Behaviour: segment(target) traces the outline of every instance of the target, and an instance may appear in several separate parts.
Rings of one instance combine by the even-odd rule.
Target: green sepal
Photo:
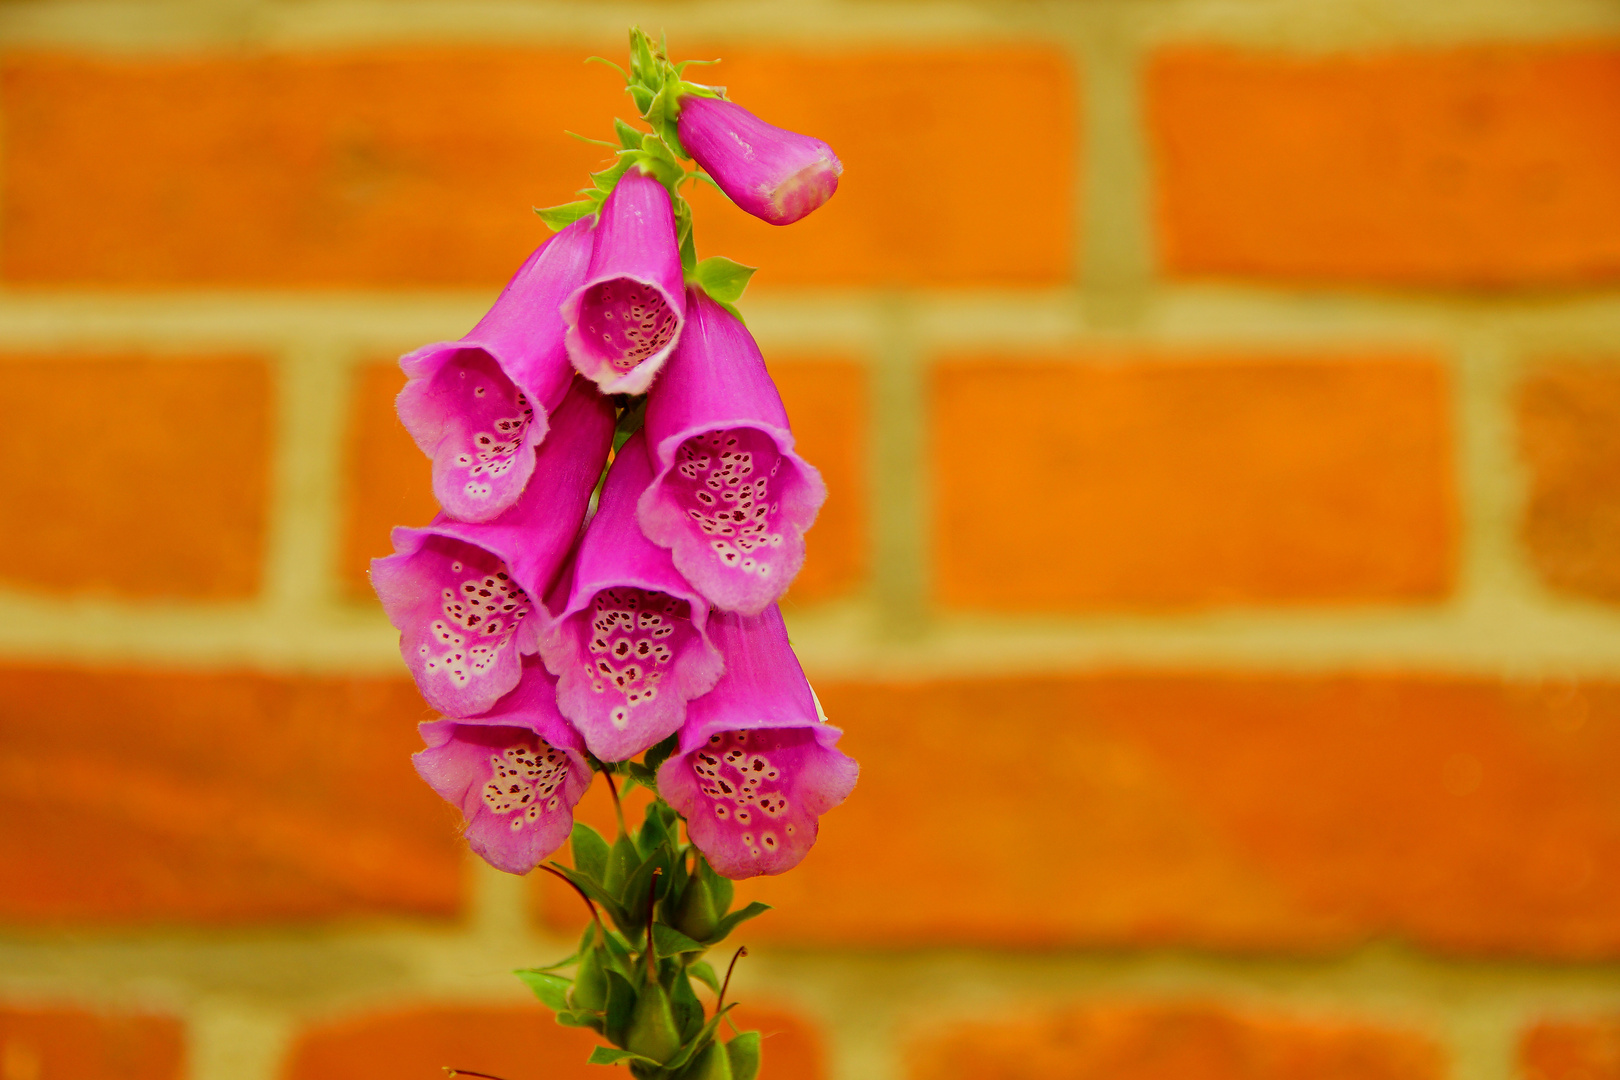
[[[733,1080],[729,1057],[726,1047],[715,1040],[697,1054],[689,1067],[681,1074],[681,1080]]]
[[[636,837],[637,845],[643,859],[650,858],[664,850],[672,841],[666,825],[661,816],[654,812],[655,803],[651,804]]]
[[[539,1000],[555,1012],[568,1011],[571,1007],[567,998],[568,991],[573,984],[573,980],[563,976],[531,969],[518,969],[514,973],[527,984]]]
[[[756,1031],[747,1031],[739,1034],[726,1044],[726,1050],[730,1061],[732,1080],[754,1080],[759,1070],[762,1054],[760,1033]]]
[[[611,1065],[626,1061],[638,1062],[661,1068],[661,1063],[620,1048],[599,1046],[594,1048],[586,1063],[591,1064]]]
[[[554,232],[559,232],[580,219],[597,211],[600,204],[590,199],[586,199],[544,208],[536,208],[535,212],[546,226]]]
[[[721,988],[721,984],[712,966],[706,961],[699,960],[689,965],[687,969],[688,973],[702,982],[718,995]]]
[[[564,1011],[556,1012],[555,1020],[561,1026],[590,1028],[600,1033],[602,1023],[600,1017],[593,1012],[576,1010],[570,1011]]]
[[[654,947],[655,957],[662,958],[687,953],[701,953],[707,947],[678,930],[662,923],[655,923],[653,929]]]
[[[634,148],[619,151],[614,164],[603,170],[589,174],[595,188],[583,189],[581,193],[602,202],[616,185],[619,180],[636,162],[635,156],[638,151]]]
[[[627,765],[626,774],[630,782],[645,787],[655,795],[657,791],[655,774],[641,763],[631,762]],[[619,438],[616,433],[615,439]],[[618,447],[614,447],[616,452]]]
[[[614,118],[614,125],[615,133],[622,149],[631,150],[639,147],[644,133],[618,118]]]
[[[744,265],[722,256],[712,256],[698,262],[694,271],[690,276],[690,281],[700,287],[713,299],[723,304],[733,304],[740,300],[757,268]]]
[[[654,772],[675,753],[679,745],[679,737],[677,733],[656,744],[646,752],[644,759],[645,766]]]
[[[625,1042],[625,1035],[637,996],[634,988],[628,979],[617,971],[609,970],[608,974],[608,1002],[604,1014],[604,1034],[611,1042],[621,1045]]]
[[[682,1041],[668,993],[659,981],[649,978],[639,991],[626,1032],[624,1045],[629,1050],[660,1064],[667,1062],[681,1049]]]
[[[706,1016],[703,1006],[694,993],[690,980],[678,971],[671,985],[670,1003],[681,1040],[683,1044],[693,1038],[702,1028]]]
[[[770,905],[755,901],[743,908],[726,916],[720,920],[715,933],[706,943],[712,945],[722,940],[741,922],[754,918],[771,909]]]
[[[602,881],[605,890],[616,897],[623,896],[625,887],[642,861],[633,839],[627,834],[620,833],[611,847]]]
[[[734,1002],[726,1005],[712,1016],[694,1038],[686,1043],[679,1053],[665,1063],[665,1067],[672,1070],[681,1068],[708,1044],[712,1040],[720,1022],[735,1006]]]
[[[579,872],[599,882],[604,881],[610,848],[605,838],[593,828],[584,822],[575,822],[570,835],[570,846],[575,868]]]

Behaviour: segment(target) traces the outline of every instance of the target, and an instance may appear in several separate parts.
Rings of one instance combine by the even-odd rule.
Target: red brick
[[[537,1005],[511,1008],[430,1006],[340,1020],[310,1029],[298,1039],[282,1075],[283,1080],[426,1080],[443,1076],[443,1066],[486,1072],[510,1080],[583,1080],[602,1075],[602,1069],[584,1063],[597,1040],[589,1031],[558,1026],[546,1009]],[[741,1027],[759,1029],[768,1036],[763,1048],[768,1064],[761,1073],[776,1080],[822,1080],[820,1043],[805,1022],[788,1013],[739,1010],[735,1014]]]
[[[8,1080],[182,1080],[185,1060],[184,1033],[179,1020],[156,1015],[96,1013],[74,1009],[25,1008],[18,1006],[0,1006],[0,1076]]]
[[[1620,1080],[1620,1019],[1610,1018],[1540,1022],[1524,1033],[1519,1046],[1519,1071],[1524,1080]]]
[[[606,39],[561,50],[432,49],[118,59],[54,54],[13,54],[0,70],[0,103],[7,125],[7,166],[0,195],[0,275],[12,282],[49,285],[494,286],[546,235],[529,208],[568,200],[602,152],[565,137],[563,128],[600,136],[632,109],[611,71],[580,63],[587,54],[623,55],[620,41]],[[1072,75],[1061,52],[1034,46],[965,50],[851,51],[719,50],[730,58],[716,73],[740,101],[776,122],[814,132],[834,143],[847,168],[843,189],[827,207],[789,231],[756,222],[708,192],[697,194],[700,248],[768,266],[760,284],[1048,284],[1070,278],[1076,113]],[[1020,215],[1040,227],[986,230],[983,202],[996,202],[996,181],[969,162],[940,162],[965,131],[972,131],[977,157],[990,161],[1041,149],[1042,179],[1020,189]],[[942,106],[938,86],[973,87]],[[690,42],[693,56],[717,54]]]
[[[701,77],[725,84],[732,99],[776,124],[824,138],[839,155],[846,169],[834,199],[791,228],[771,226],[740,212],[703,184],[692,195],[700,255],[722,253],[761,268],[755,288],[808,284],[1031,286],[1071,281],[1078,242],[1075,203],[1078,148],[1077,94],[1072,68],[1061,51],[1043,46],[985,46],[976,48],[822,52],[733,48],[695,49],[690,55],[724,56],[726,61]],[[990,225],[1006,200],[1002,178],[980,165],[1004,160],[1030,164],[1017,185],[1015,225]],[[967,138],[972,152],[957,150]]]
[[[1241,604],[1416,602],[1442,599],[1450,589],[1454,541],[1447,381],[1438,363],[1417,358],[1266,359],[1189,356],[1011,361],[964,359],[936,366],[932,392],[937,598],[948,608],[1048,612]]]
[[[1124,674],[900,684],[818,683],[818,692],[863,773],[851,799],[825,817],[817,846],[793,873],[740,886],[738,895],[778,906],[748,926],[739,940],[891,947],[924,944],[1325,950],[1390,936],[1449,953],[1585,958],[1620,957],[1620,685],[1544,686],[1393,676]]]
[[[455,813],[416,778],[407,755],[420,747],[413,724],[429,715],[410,684],[401,680],[11,667],[4,672],[5,695],[0,714],[0,881],[0,921],[28,925],[229,924],[374,915],[451,916],[460,909],[463,860]]]
[[[1620,208],[1611,195],[1620,183],[1620,141],[1611,119],[1620,107],[1620,50],[1608,43],[1576,43],[1313,57],[1195,47],[1164,50],[1151,63],[1147,77],[1147,111],[1157,171],[1160,253],[1168,273],[1441,286],[1559,285],[1613,280],[1620,271]]]
[[[807,538],[807,557],[802,571],[793,584],[787,600],[788,607],[846,596],[859,588],[865,581],[868,566],[866,469],[867,453],[868,398],[864,366],[848,361],[781,360],[773,356],[769,367],[788,409],[800,454],[821,471],[829,496]]]
[[[356,600],[375,601],[368,575],[370,559],[392,553],[390,534],[395,525],[424,525],[439,511],[431,489],[431,462],[417,447],[396,416],[393,400],[406,381],[396,362],[363,365],[355,373],[345,458],[347,494],[339,574],[345,593]]]
[[[259,588],[266,524],[269,427],[269,380],[264,362],[246,357],[23,356],[0,357],[0,414],[8,418],[0,428],[0,515],[27,526],[0,529],[0,578],[12,585],[55,594],[97,593],[140,598],[234,599],[249,597]]]
[[[1447,1074],[1443,1057],[1432,1041],[1407,1032],[1343,1021],[1328,1022],[1231,1013],[1212,1006],[1193,1003],[1080,1007],[1036,1018],[963,1024],[911,1046],[909,1080],[1228,1080],[1440,1080]]]
[[[1520,386],[1517,404],[1521,449],[1530,474],[1530,487],[1522,533],[1533,565],[1547,586],[1567,593],[1613,602],[1620,601],[1620,365],[1597,363],[1563,362],[1543,365]]]

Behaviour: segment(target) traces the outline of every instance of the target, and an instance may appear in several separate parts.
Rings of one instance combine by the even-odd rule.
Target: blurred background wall
[[[1620,1074],[1620,5],[1611,0],[1084,0],[703,0],[644,4],[418,0],[233,0],[212,3],[4,0],[0,24],[0,1080],[427,1080],[448,1064],[520,1079],[586,1076],[582,1049],[506,971],[559,956],[580,920],[573,899],[468,862],[447,808],[411,772],[420,704],[363,575],[391,526],[431,515],[427,466],[391,416],[400,351],[465,332],[543,231],[529,207],[565,201],[600,154],[561,130],[602,137],[631,106],[591,53],[620,59],[628,22],[665,29],[677,56],[726,58],[709,77],[766,118],[828,139],[848,166],[839,195],[806,223],[778,231],[698,193],[700,249],[762,266],[743,307],[832,494],[787,607],[796,647],[864,774],[799,871],[746,890],[781,907],[748,927],[738,985],[777,1079],[1606,1080]]]

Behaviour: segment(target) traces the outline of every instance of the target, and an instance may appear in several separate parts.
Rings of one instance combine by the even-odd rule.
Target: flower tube
[[[437,720],[418,725],[427,747],[412,757],[419,775],[442,797],[462,811],[469,847],[492,865],[511,874],[526,874],[564,843],[572,828],[572,810],[591,782],[592,773],[584,757],[582,740],[556,709],[554,682],[537,659],[525,660],[519,685],[486,712],[471,718]]]
[[[399,417],[419,447],[433,460],[433,492],[448,516],[463,521],[488,521],[514,503],[532,474],[535,449],[549,429],[549,415],[560,403],[572,381],[560,305],[584,278],[593,243],[588,219],[571,225],[534,252],[512,278],[489,311],[465,338],[419,348],[400,359],[408,381],[396,400]]]
[[[594,485],[610,447],[614,422],[614,408],[587,383],[579,379],[552,416],[552,432],[536,453],[533,476],[516,503],[491,522],[461,523],[441,514],[427,528],[396,528],[392,534],[396,554],[372,561],[371,580],[391,623],[401,632],[400,650],[424,698],[437,710],[455,718],[484,713],[519,682],[519,656],[536,652],[544,608],[537,604],[557,576],[577,536]]]
[[[803,534],[813,522],[827,492],[819,473],[794,453],[794,441],[784,407],[755,342],[740,322],[700,290],[693,289],[688,301],[689,325],[657,391],[649,397],[645,425],[655,476],[639,501],[638,516],[643,530],[652,541],[671,550],[676,568],[717,608],[756,615],[785,591],[805,559]]]
[[[718,873],[731,878],[783,873],[801,861],[817,837],[819,816],[842,801],[857,782],[858,764],[834,748],[842,732],[826,722],[790,646],[779,609],[773,606],[758,615],[717,614],[710,622],[710,633],[725,660],[726,671],[713,690],[689,704],[677,752],[661,765],[656,776],[660,795],[687,820],[688,835]]]
[[[768,124],[738,104],[722,99],[689,94],[682,96],[677,127],[680,142],[695,161],[741,209],[774,225],[787,225],[800,220],[828,200],[836,190],[844,166],[826,142]]]
[[[557,583],[568,595],[549,605],[559,612],[540,637],[539,649],[549,668],[558,678],[558,706],[581,733],[593,755],[609,762],[631,757],[675,732],[683,721],[688,701],[710,690],[723,669],[722,660],[706,634],[709,605],[677,572],[668,551],[648,541],[635,521],[636,499],[652,479],[643,434],[637,431],[617,453],[603,489],[598,510],[582,538],[571,573]]]
[[[604,394],[643,394],[674,348],[687,313],[682,270],[670,193],[656,180],[633,167],[622,176],[602,207],[585,279],[562,303],[566,348],[575,368],[598,385]]]

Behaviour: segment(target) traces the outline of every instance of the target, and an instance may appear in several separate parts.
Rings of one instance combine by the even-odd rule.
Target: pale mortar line
[[[348,417],[351,388],[346,350],[327,341],[300,342],[283,354],[275,364],[275,416],[270,507],[263,588],[260,602],[270,616],[293,622],[314,621],[338,594],[334,573],[340,527],[340,479],[347,473],[342,467],[344,436]]]
[[[277,1080],[294,1033],[294,1018],[284,1010],[260,1007],[214,994],[199,994],[197,1000],[187,1012],[187,1080]]]
[[[928,623],[931,582],[928,538],[931,531],[926,374],[916,348],[911,300],[897,293],[882,303],[884,324],[875,363],[868,367],[871,388],[868,438],[871,451],[867,464],[872,578],[868,588],[880,614],[876,626],[879,636],[907,639],[923,634]]]

